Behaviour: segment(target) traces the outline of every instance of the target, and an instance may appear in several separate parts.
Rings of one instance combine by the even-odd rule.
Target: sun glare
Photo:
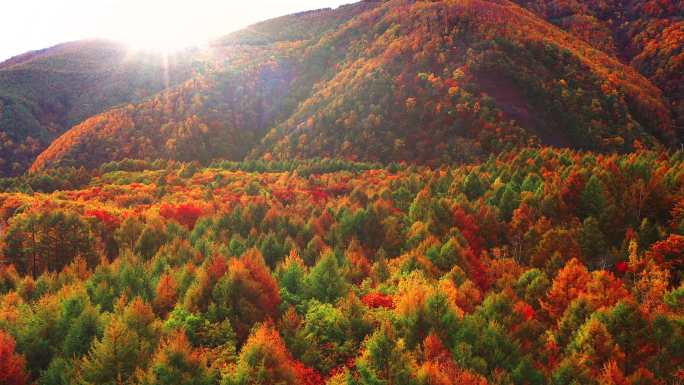
[[[128,45],[132,50],[141,51],[163,53],[171,53],[179,51],[183,49],[201,43],[198,41],[192,41],[188,39],[179,38],[175,36],[165,35],[167,36],[161,35],[157,36],[153,35],[146,35],[141,34],[118,39]]]
[[[207,13],[209,7],[201,7],[193,6],[192,3],[171,1],[167,2],[153,0],[151,1],[141,2],[134,7],[122,6],[116,12],[123,14],[111,20],[124,20],[122,24],[108,26],[110,38],[124,42],[134,49],[139,50],[162,52],[166,53],[180,50],[184,48],[202,43],[220,34],[216,29],[216,23],[198,22],[198,20],[206,20],[213,16]],[[222,27],[231,30],[230,26]]]

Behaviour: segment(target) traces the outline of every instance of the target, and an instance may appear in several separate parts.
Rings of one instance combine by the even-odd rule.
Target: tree
[[[168,235],[162,223],[158,220],[146,224],[135,243],[135,252],[146,259],[150,259],[168,239]]]
[[[144,226],[138,218],[131,216],[125,218],[119,227],[115,230],[114,237],[121,248],[126,248],[132,252],[135,248],[136,242],[143,231]]]
[[[6,258],[16,263],[19,270],[23,272],[30,272],[34,278],[44,271],[54,271],[59,270],[70,263],[76,256],[82,256],[93,265],[96,255],[94,248],[94,241],[89,228],[77,213],[64,210],[47,210],[39,212],[29,212],[14,216],[4,235],[4,247],[2,251]]]
[[[211,385],[216,383],[216,375],[207,367],[206,358],[201,352],[193,350],[187,337],[184,332],[180,331],[172,334],[162,341],[155,354],[150,367],[145,378],[141,383],[145,385]]]
[[[500,210],[500,216],[502,220],[506,221],[510,221],[516,208],[518,208],[520,201],[520,194],[512,183],[505,184],[505,186],[499,202],[498,206]]]
[[[25,370],[25,359],[20,355],[15,352],[16,343],[13,337],[0,329],[0,384],[5,385],[24,385],[29,383],[29,377]]]
[[[590,261],[595,266],[600,266],[599,263],[603,262],[605,268],[605,261],[607,249],[607,243],[598,221],[592,216],[588,216],[583,222],[579,238],[579,243],[586,261]]]
[[[38,383],[42,385],[70,385],[74,383],[75,379],[73,371],[73,361],[68,360],[61,357],[57,357],[51,361],[47,369],[41,373]]]
[[[672,234],[665,240],[654,243],[651,247],[647,254],[648,257],[654,259],[657,263],[662,264],[670,268],[676,280],[681,282],[684,278],[684,235]]]
[[[166,273],[160,278],[156,288],[155,306],[162,316],[172,309],[177,300],[177,291],[178,289],[177,284],[174,279],[170,274]]]
[[[596,175],[592,175],[585,185],[580,195],[580,205],[579,209],[580,215],[584,218],[591,216],[598,218],[603,212],[606,205],[606,199],[604,193],[604,187],[602,182]]]
[[[417,372],[416,376],[420,384],[429,385],[488,385],[487,381],[484,377],[458,367],[453,360],[451,353],[443,344],[441,340],[434,334],[430,334],[423,342],[423,362]]]
[[[101,327],[99,314],[95,308],[88,304],[78,317],[69,324],[67,332],[65,336],[62,350],[65,356],[70,357],[80,357],[88,352],[94,339],[101,334]]]
[[[244,341],[248,336],[250,331],[254,324],[269,319],[276,319],[280,302],[280,297],[278,285],[257,249],[251,249],[239,259],[231,259],[228,265],[228,269],[224,276],[220,278],[214,287],[210,288],[211,292],[212,303],[209,307],[207,317],[214,322],[229,319],[234,329],[239,341]]]
[[[484,190],[482,183],[477,173],[471,172],[465,177],[463,184],[463,190],[467,197],[471,200],[475,200],[483,194]]]
[[[159,209],[160,215],[165,218],[174,220],[181,224],[191,231],[194,228],[195,224],[200,217],[205,213],[205,209],[199,205],[191,203],[184,203],[178,205],[162,204]]]
[[[365,343],[363,352],[356,362],[357,368],[359,374],[358,385],[384,384],[403,385],[407,385],[416,384],[417,382],[413,375],[415,372],[414,364],[410,358],[402,340],[397,340],[393,328],[387,323],[383,323],[381,327],[374,332]]]
[[[539,269],[534,268],[528,270],[521,275],[513,287],[515,290],[517,295],[527,303],[537,306],[541,298],[545,295],[547,290],[551,284],[548,279],[547,275]]]
[[[147,349],[144,348],[145,343],[137,333],[129,328],[121,321],[115,319],[107,328],[102,339],[95,342],[87,356],[82,359],[79,372],[82,383],[86,385],[117,385],[128,382],[133,375],[136,368],[143,366],[146,360],[144,355]]]
[[[333,252],[326,252],[308,274],[306,281],[307,291],[310,297],[326,303],[333,303],[346,292],[347,285],[339,268],[337,258]]]
[[[354,353],[354,342],[351,336],[351,325],[340,309],[326,303],[320,303],[314,300],[309,304],[309,308],[306,314],[303,326],[303,343],[307,348],[302,357],[303,362],[314,367],[323,373],[327,373],[333,368],[341,364]]]
[[[300,305],[304,298],[305,287],[306,267],[298,252],[293,248],[287,258],[277,266],[276,275],[279,284],[282,303],[287,306],[291,305],[296,306]]]
[[[305,379],[300,377],[300,372],[296,370],[295,363],[280,336],[271,324],[264,323],[256,328],[251,334],[240,352],[236,372],[234,377],[227,376],[224,380],[223,385],[261,385],[272,384],[295,385],[304,383]]]
[[[624,361],[625,354],[615,342],[604,324],[595,318],[590,318],[577,332],[575,337],[568,347],[569,352],[578,356],[578,360],[586,365],[593,370],[594,375],[598,376],[603,367],[611,361],[617,362],[619,364]]]
[[[546,300],[542,301],[542,308],[548,312],[549,316],[553,319],[558,319],[573,300],[586,292],[588,284],[590,280],[590,275],[585,266],[578,260],[573,258],[561,269],[556,277],[553,281]]]

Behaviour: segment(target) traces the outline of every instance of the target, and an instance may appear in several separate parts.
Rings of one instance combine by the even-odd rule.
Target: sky
[[[64,42],[92,38],[103,38],[121,41],[138,48],[173,50],[221,36],[259,21],[300,11],[337,6],[357,1],[355,0],[9,0],[3,2],[0,18],[0,61],[27,51],[49,47]]]

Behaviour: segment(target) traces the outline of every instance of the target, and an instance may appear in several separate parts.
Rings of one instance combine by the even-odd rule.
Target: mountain
[[[511,148],[540,144],[600,151],[629,151],[636,142],[646,146],[672,146],[679,142],[670,104],[662,89],[607,49],[600,49],[538,16],[524,7],[506,0],[472,0],[418,1],[396,0],[381,2],[366,1],[332,10],[312,11],[263,22],[214,42],[208,55],[214,61],[209,71],[139,103],[115,108],[84,120],[52,143],[34,162],[31,171],[63,165],[85,165],[89,167],[124,158],[196,160],[257,158],[274,159],[338,157],[354,160],[407,161],[431,164],[476,159]]]
[[[28,173],[0,179],[0,385],[52,384],[107,385],[379,385],[684,385],[684,149],[681,145],[681,6],[664,0],[391,0],[359,2],[335,9],[320,9],[265,21],[198,47],[168,56],[138,52],[104,41],[77,42],[22,55],[0,64],[2,133],[24,141],[5,140],[5,173],[20,173],[33,160]]]
[[[632,66],[662,89],[673,110],[679,135],[684,134],[684,105],[681,101],[684,97],[684,2],[664,0],[592,1],[525,0],[515,0],[538,15],[594,46]]]
[[[193,76],[193,58],[186,55],[169,56],[166,61],[158,54],[133,51],[121,44],[100,40],[90,40],[63,44],[47,49],[27,53],[10,59],[0,64],[0,174],[15,175],[24,172],[38,154],[58,136],[84,119],[123,103],[136,102]]]

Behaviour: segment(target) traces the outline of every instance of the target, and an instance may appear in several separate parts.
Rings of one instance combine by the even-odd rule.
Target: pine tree
[[[482,183],[477,173],[472,172],[465,177],[463,184],[463,190],[467,197],[471,200],[475,200],[483,194],[484,190]]]
[[[310,297],[314,298],[322,302],[333,303],[343,295],[346,291],[347,285],[341,272],[335,255],[331,252],[327,252],[321,258],[315,266],[311,270],[306,279],[307,290]]]
[[[591,175],[580,195],[579,214],[584,218],[589,216],[600,217],[604,210],[607,203],[604,194],[604,187],[602,181],[595,175]]]
[[[595,217],[591,216],[586,218],[583,222],[579,237],[579,242],[581,249],[586,261],[591,263],[591,266],[606,268],[606,262],[607,242],[598,222]]]
[[[411,360],[405,348],[402,340],[397,340],[393,329],[388,323],[384,323],[381,327],[374,332],[366,341],[362,355],[358,358],[356,363],[359,374],[358,385],[373,385],[380,384],[409,385],[418,384],[412,373],[415,372],[414,364]]]
[[[207,368],[206,357],[199,352],[193,350],[187,337],[184,332],[180,331],[173,334],[166,338],[159,346],[145,378],[140,384],[145,385],[211,385],[216,383],[216,375]]]
[[[137,333],[129,329],[123,322],[115,319],[107,328],[102,339],[95,342],[87,356],[83,358],[79,369],[80,379],[84,385],[118,385],[129,382],[136,368],[143,366],[145,359],[144,353],[148,350],[144,348],[145,343]]]
[[[519,206],[520,201],[520,197],[518,192],[513,185],[510,183],[504,187],[504,190],[500,200],[498,206],[500,210],[500,217],[506,221],[510,221],[513,215],[514,210]]]

